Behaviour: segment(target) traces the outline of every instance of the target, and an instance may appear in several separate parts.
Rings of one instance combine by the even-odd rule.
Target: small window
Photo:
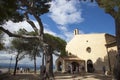
[[[88,53],[91,53],[91,48],[89,47],[87,47],[86,50]]]
[[[70,52],[69,55],[72,55]]]

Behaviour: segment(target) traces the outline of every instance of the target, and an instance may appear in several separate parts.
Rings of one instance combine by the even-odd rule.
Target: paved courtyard
[[[78,74],[66,74],[58,73],[54,73],[55,80],[112,80],[112,76],[107,76],[102,74],[94,73],[90,73],[80,74],[82,75]],[[5,76],[2,75],[0,76],[0,80],[40,80],[40,78],[39,74],[35,75],[34,73],[20,73],[15,76],[11,75],[3,75]]]
[[[62,75],[59,74],[55,76],[55,80],[112,80],[112,77],[110,76],[106,76],[102,74],[88,73],[87,73],[83,75],[73,74],[60,74]]]

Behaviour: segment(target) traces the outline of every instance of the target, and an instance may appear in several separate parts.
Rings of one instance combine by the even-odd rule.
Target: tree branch
[[[114,18],[116,18],[117,13],[114,9],[110,9],[110,11],[105,12],[109,14]]]
[[[32,12],[34,17],[35,17],[38,23],[40,28],[39,35],[39,36],[43,35],[43,30],[44,32],[43,28],[43,25],[41,19],[38,17],[40,16],[38,16],[33,12]]]
[[[109,5],[110,6],[106,6],[103,5],[107,3],[102,3],[102,1],[100,0],[96,0],[97,3],[99,7],[101,7],[105,9],[105,10],[109,7],[109,8],[110,9],[105,12],[109,14],[114,18],[116,18],[117,12]]]
[[[29,4],[27,0],[20,0],[22,4],[22,6],[27,5],[25,6],[29,6]]]
[[[18,61],[19,61],[24,58],[25,58],[25,55],[27,54],[24,54],[18,57]]]
[[[40,39],[38,37],[40,36],[34,36],[22,35],[15,34],[11,32],[10,31],[5,29],[2,27],[0,27],[0,30],[4,32],[10,36],[8,37],[15,37],[28,39]]]
[[[29,13],[27,12],[23,15],[25,15],[27,20],[26,20],[32,27],[37,34],[38,32],[38,30],[33,21],[30,20],[27,14]]]

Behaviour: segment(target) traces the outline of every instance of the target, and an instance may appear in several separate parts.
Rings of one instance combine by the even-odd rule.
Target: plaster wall
[[[102,34],[87,34],[75,35],[73,39],[67,44],[66,49],[68,51],[68,55],[70,53],[75,55],[79,57],[79,58],[85,60],[86,62],[89,58],[90,59],[93,61],[94,64],[98,58],[100,58],[104,59],[104,57],[107,53],[107,50],[105,46],[106,42],[105,38],[105,34],[104,33]],[[91,52],[88,52],[87,49],[89,46],[91,48]]]

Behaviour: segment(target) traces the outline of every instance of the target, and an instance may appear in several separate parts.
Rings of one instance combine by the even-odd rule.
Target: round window
[[[89,47],[87,47],[86,50],[89,54],[91,52],[91,48]]]

